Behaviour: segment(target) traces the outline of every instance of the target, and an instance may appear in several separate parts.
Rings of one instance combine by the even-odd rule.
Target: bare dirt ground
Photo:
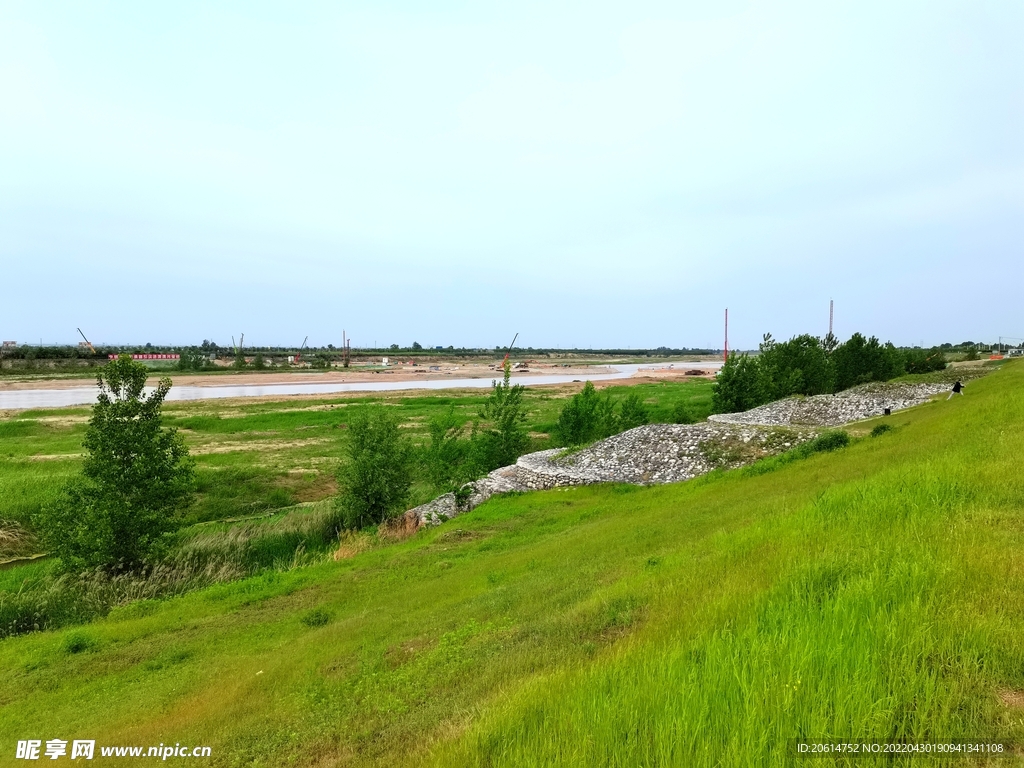
[[[448,378],[494,378],[502,376],[500,365],[477,363],[443,363],[436,366],[395,364],[383,370],[358,367],[320,371],[308,369],[286,369],[261,372],[246,371],[232,372],[219,372],[214,374],[175,372],[153,375],[148,383],[153,385],[164,376],[171,378],[173,384],[179,386],[202,386],[206,387],[225,386],[346,382],[356,383],[378,381],[385,379],[390,381],[441,380]],[[70,389],[92,386],[92,380],[83,378],[46,378],[33,376],[0,381],[0,390]],[[588,375],[611,372],[607,366],[578,366],[565,367],[548,363],[531,363],[526,370],[515,370],[515,376],[546,375]]]

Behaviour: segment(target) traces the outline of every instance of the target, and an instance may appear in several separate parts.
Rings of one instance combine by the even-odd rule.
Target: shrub
[[[620,411],[618,421],[618,431],[623,431],[648,424],[650,419],[648,410],[639,394],[631,391],[622,401],[620,405]]]
[[[359,528],[382,523],[401,509],[408,496],[411,480],[411,449],[406,439],[401,437],[397,418],[383,406],[375,405],[356,410],[348,425],[349,444],[348,449],[350,461],[340,472],[339,480],[343,490],[339,498],[346,528]]]
[[[474,452],[479,469],[486,471],[513,464],[526,450],[529,444],[529,437],[525,427],[526,415],[522,397],[526,388],[522,385],[510,385],[511,363],[507,358],[503,365],[503,380],[501,384],[496,381],[492,381],[492,391],[480,414],[486,425],[474,444]]]
[[[746,411],[768,401],[762,387],[762,382],[756,362],[747,355],[739,355],[734,352],[729,355],[715,380],[712,393],[712,408],[715,413],[729,413]]]
[[[65,566],[81,570],[96,567],[117,570],[135,570],[165,547],[168,535],[179,526],[178,513],[191,503],[194,485],[194,468],[182,438],[172,429],[161,428],[161,407],[172,383],[163,378],[150,396],[142,396],[149,370],[125,355],[105,366],[98,379],[99,393],[83,443],[86,453],[80,476],[67,484],[57,498],[43,507],[35,522],[44,544]]]
[[[97,641],[90,635],[84,632],[79,631],[75,631],[68,634],[64,639],[62,643],[62,650],[68,654],[75,654],[90,650],[98,645]]]
[[[179,370],[186,371],[197,371],[205,369],[208,365],[208,357],[201,352],[193,349],[181,350],[177,366]]]
[[[807,454],[811,454],[821,452],[831,452],[850,445],[851,439],[847,432],[840,430],[831,430],[822,433],[812,440],[802,445],[802,447]]]
[[[330,622],[332,618],[331,614],[325,609],[321,607],[310,610],[303,614],[301,621],[304,625],[310,628],[316,628],[324,626]]]
[[[904,365],[906,373],[915,374],[922,374],[946,369],[947,364],[943,350],[939,348],[933,348],[929,350],[912,349],[904,351]]]
[[[891,424],[885,423],[880,423],[871,430],[870,437],[877,437],[881,435],[894,430],[894,428]]]
[[[684,402],[679,402],[674,406],[672,418],[673,423],[678,424],[692,424],[697,422],[698,418],[694,413],[688,403]]]
[[[426,462],[427,475],[431,483],[438,492],[443,493],[455,490],[473,477],[474,473],[471,458],[471,441],[462,438],[466,424],[456,413],[454,403],[443,413],[432,417],[428,422],[430,443],[426,451]]]

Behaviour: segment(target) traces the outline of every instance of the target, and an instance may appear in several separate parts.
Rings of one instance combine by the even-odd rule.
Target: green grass
[[[1024,744],[1024,716],[999,700],[1000,691],[1024,691],[1024,478],[1018,467],[1024,448],[1024,365],[1013,364],[972,385],[969,397],[932,403],[900,415],[899,430],[782,465],[767,473],[722,472],[683,484],[648,488],[599,486],[497,498],[456,520],[401,543],[372,549],[348,559],[221,584],[174,599],[137,603],[83,627],[0,640],[0,748],[9,754],[18,738],[95,738],[101,744],[199,743],[212,746],[214,765],[710,766],[789,765],[788,740],[795,737],[920,740],[971,738]],[[920,758],[895,764],[929,765],[943,762]],[[960,758],[948,764],[984,764]]]
[[[335,473],[344,458],[344,428],[351,408],[380,400],[398,409],[405,432],[418,447],[427,444],[427,420],[454,404],[459,414],[467,420],[477,419],[487,394],[468,390],[442,394],[341,397],[318,399],[292,399],[271,402],[207,401],[166,404],[164,424],[180,429],[196,458],[198,497],[186,520],[190,523],[250,515],[326,498],[336,493]],[[25,411],[0,420],[0,518],[28,525],[32,516],[79,468],[82,441],[90,412],[88,408]],[[679,401],[688,402],[697,414],[710,412],[710,381],[694,381],[609,387],[607,391],[617,400],[633,389],[648,401],[655,421],[670,421],[673,408]],[[526,396],[533,451],[550,447],[552,430],[569,391],[565,388],[529,388]],[[435,494],[423,477],[417,476],[413,489],[412,504],[425,502]]]

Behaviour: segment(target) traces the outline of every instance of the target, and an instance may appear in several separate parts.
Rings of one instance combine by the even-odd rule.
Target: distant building
[[[131,357],[134,360],[180,360],[180,354],[132,354]],[[116,359],[120,356],[116,354],[109,354],[108,359]]]
[[[16,348],[18,345],[16,341],[2,341],[2,349],[7,349]]]

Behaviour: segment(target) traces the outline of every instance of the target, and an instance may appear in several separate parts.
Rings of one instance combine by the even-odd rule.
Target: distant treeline
[[[304,356],[318,354],[336,359],[344,354],[342,347],[331,344],[320,347],[287,347],[245,346],[241,348],[220,345],[205,339],[202,344],[178,346],[151,345],[95,346],[95,353],[87,347],[72,345],[21,345],[4,349],[0,354],[4,359],[19,360],[72,360],[107,359],[110,354],[178,354],[191,353],[233,358],[238,354],[276,356],[294,355],[300,353]],[[685,355],[717,355],[723,352],[719,349],[658,347],[649,349],[538,348],[528,347],[514,347],[509,355],[519,359],[553,354],[590,355],[641,356],[663,357]],[[411,346],[390,345],[386,347],[351,347],[350,354],[353,358],[370,356],[393,355],[460,357],[473,357],[497,355],[505,356],[506,347],[483,348],[427,347],[414,342]]]
[[[792,395],[815,395],[837,392],[859,384],[876,381],[886,381],[907,373],[922,373],[943,369],[947,366],[945,349],[938,347],[929,350],[896,348],[892,343],[881,344],[876,337],[867,338],[856,332],[843,344],[833,335],[820,338],[805,334],[780,343],[766,333],[756,356],[731,353],[716,380],[713,397],[713,408],[718,413],[740,412]]]

